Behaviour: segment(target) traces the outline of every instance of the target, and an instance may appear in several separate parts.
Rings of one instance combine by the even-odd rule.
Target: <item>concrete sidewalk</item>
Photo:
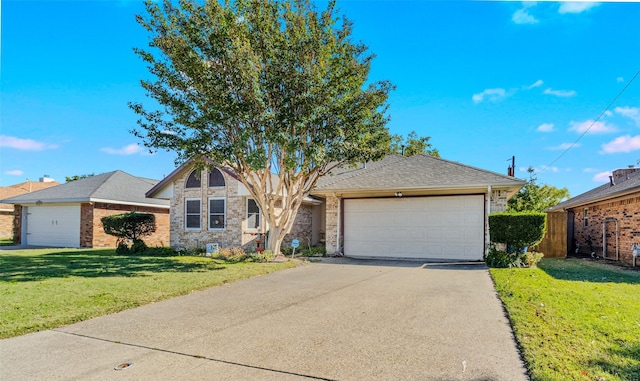
[[[197,292],[188,295],[68,326],[0,341],[0,380],[388,380],[527,380],[526,370],[520,358],[507,320],[485,265],[326,259],[321,262]],[[132,363],[126,370],[115,370],[116,365]]]

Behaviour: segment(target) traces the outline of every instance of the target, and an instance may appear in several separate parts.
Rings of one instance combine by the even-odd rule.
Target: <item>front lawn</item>
[[[640,381],[640,272],[591,261],[575,259],[543,259],[535,269],[491,269],[496,288],[506,308],[519,344],[533,381],[551,380],[630,381]]]
[[[177,256],[171,257],[149,257],[116,255],[114,250],[39,249],[35,250],[0,251],[0,339],[56,327],[127,309],[191,292],[197,290],[263,274],[294,266],[293,262],[275,263],[228,263],[206,257]]]

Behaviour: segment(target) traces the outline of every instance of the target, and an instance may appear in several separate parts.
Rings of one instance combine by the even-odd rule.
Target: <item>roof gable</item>
[[[127,204],[138,204],[167,207],[169,203],[165,200],[149,199],[145,198],[145,192],[155,185],[158,181],[133,176],[120,170],[101,174],[73,181],[46,189],[3,200],[14,204],[29,203],[40,201],[45,203],[76,202],[109,202]]]
[[[636,192],[640,192],[640,171],[636,171],[625,176],[627,178],[620,182],[621,178],[617,178],[618,181],[613,184],[609,183],[604,184],[556,205],[548,209],[549,212],[560,211],[570,208],[593,203],[612,198]]]
[[[344,170],[331,174],[320,180],[316,190],[321,191],[379,190],[393,189],[397,190],[406,189],[433,189],[482,187],[493,186],[511,188],[515,191],[524,185],[525,181],[493,172],[446,160],[426,155],[416,155],[407,157],[399,155],[389,155],[377,162],[371,162],[358,168],[350,170]]]

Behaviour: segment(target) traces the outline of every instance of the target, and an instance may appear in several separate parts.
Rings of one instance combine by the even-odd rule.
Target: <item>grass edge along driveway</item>
[[[526,269],[490,269],[499,295],[506,309],[519,345],[533,381],[551,380],[640,381],[640,272],[592,261],[576,259],[542,259],[538,268]]]
[[[34,249],[30,250],[0,250],[0,339],[57,327],[185,294],[198,290],[268,273],[295,266],[295,262],[269,263],[228,263],[208,257],[177,256],[169,257],[117,256],[112,249]]]

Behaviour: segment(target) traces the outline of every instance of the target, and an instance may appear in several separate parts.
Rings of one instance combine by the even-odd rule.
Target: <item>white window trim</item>
[[[250,198],[246,198],[245,207],[245,229],[248,231],[253,231],[251,232],[259,231],[262,227],[262,212],[259,206],[255,200],[256,199]],[[249,213],[248,204],[250,200],[254,201],[258,207],[258,226],[257,228],[253,227],[249,227]]]
[[[210,197],[209,196],[207,205],[208,209],[207,215],[208,217],[207,222],[209,232],[210,231],[222,231],[226,230],[227,205],[226,198],[224,197]],[[224,220],[224,227],[222,228],[211,228],[210,224],[211,222],[211,203],[210,205],[211,200],[223,200],[224,202],[224,210],[223,214]]]
[[[583,217],[583,227],[588,227],[588,221],[589,217],[588,212],[588,208],[584,208]]]
[[[198,231],[202,230],[202,204],[201,199],[197,198],[185,198],[184,205],[184,229],[188,231]],[[188,201],[198,201],[199,209],[199,218],[200,226],[197,228],[191,227],[187,227],[187,219],[188,221],[187,214],[187,205]]]

